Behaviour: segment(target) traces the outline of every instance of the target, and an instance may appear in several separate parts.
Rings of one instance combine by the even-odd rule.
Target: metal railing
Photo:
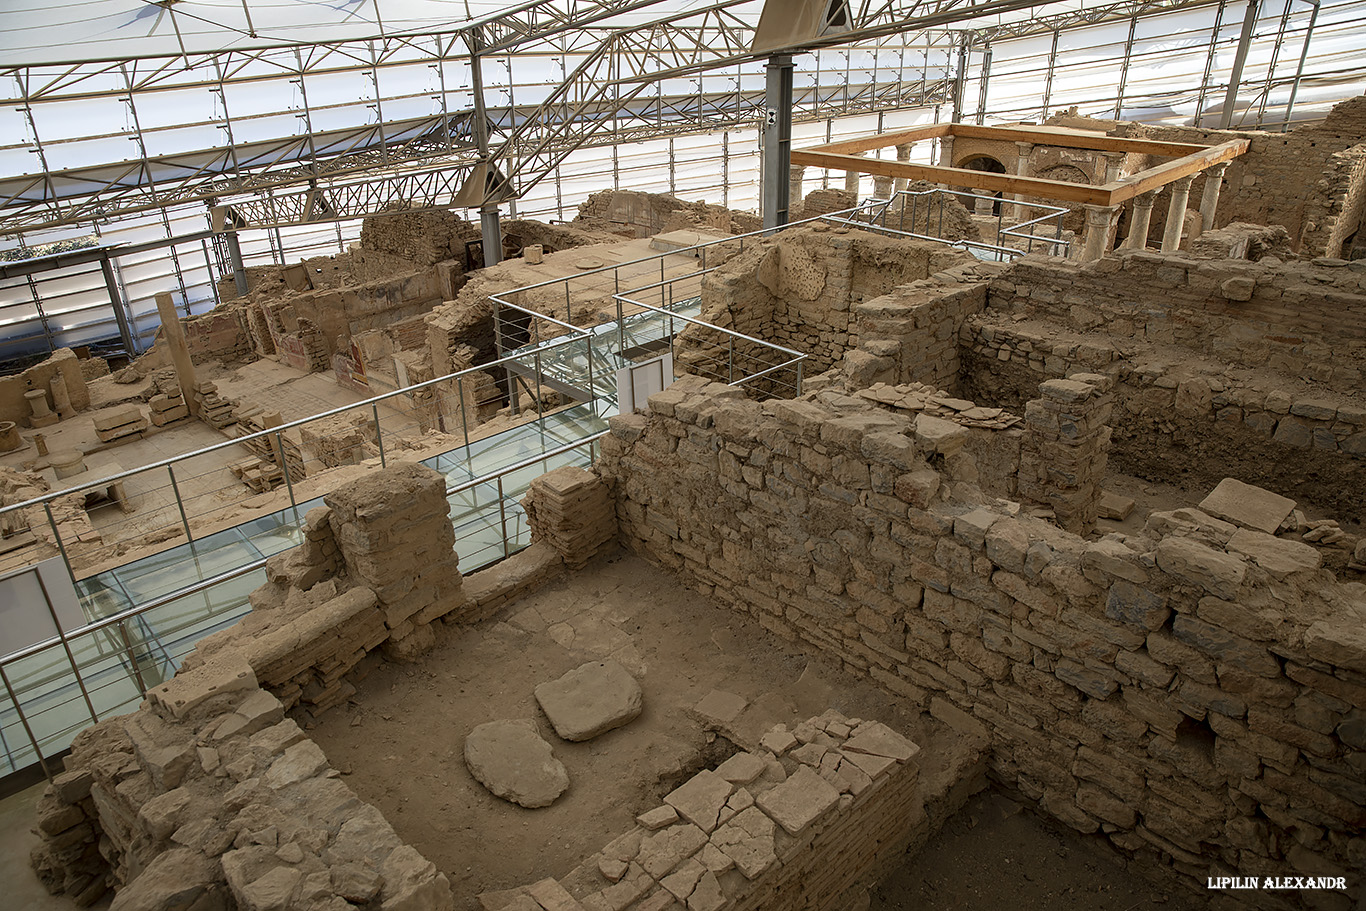
[[[462,440],[467,453],[480,420],[468,410],[497,404],[498,397],[477,398],[477,375],[513,363],[519,356],[511,354],[483,364],[232,439],[177,456],[87,481],[0,509],[0,523],[10,535],[26,530],[57,549],[71,570],[73,583],[95,571],[118,568],[122,547],[134,546],[150,537],[194,543],[196,524],[203,528],[213,517],[262,492],[233,477],[230,468],[223,466],[225,452],[239,446],[266,455],[260,461],[279,473],[267,490],[285,489],[290,508],[299,507],[299,485],[317,471],[378,457],[382,466],[398,451],[413,449],[413,439],[427,429],[438,429]],[[81,521],[76,522],[77,534],[63,533],[58,515],[86,512],[100,541],[81,541]],[[537,356],[575,342],[585,334],[575,328],[575,335],[551,340],[539,346]],[[141,501],[133,519],[126,510],[131,501]],[[99,498],[88,510],[74,501]]]

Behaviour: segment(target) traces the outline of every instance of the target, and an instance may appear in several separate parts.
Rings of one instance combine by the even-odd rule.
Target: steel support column
[[[764,229],[775,228],[787,224],[789,208],[789,181],[792,131],[793,69],[792,55],[780,54],[770,57],[766,66],[766,105],[763,135],[763,185],[761,191],[761,204]]]
[[[1230,77],[1221,112],[1219,124],[1219,129],[1229,129],[1232,123],[1233,113],[1244,66],[1247,58],[1261,0],[1249,0]]]
[[[224,233],[238,296],[244,296],[249,293],[248,280],[242,257],[238,234],[234,229]]]
[[[482,59],[479,53],[479,40],[475,36],[470,43],[470,62],[474,115],[474,133],[480,162],[487,166],[486,174],[493,174],[494,164],[489,157],[489,139],[487,114],[483,88]],[[502,258],[502,240],[499,207],[495,201],[480,206],[481,242],[485,267],[496,265]]]

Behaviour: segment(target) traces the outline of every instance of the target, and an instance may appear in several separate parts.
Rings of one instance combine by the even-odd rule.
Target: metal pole
[[[487,191],[487,178],[493,174],[495,167],[490,158],[487,114],[483,88],[481,59],[482,37],[478,29],[469,32],[470,64],[472,83],[474,131],[479,163],[485,170]],[[502,258],[502,240],[498,204],[491,201],[480,205],[481,240],[485,267],[496,265]]]
[[[1285,118],[1282,128],[1282,132],[1289,131],[1293,109],[1306,62],[1311,39],[1321,6],[1319,0],[1309,0],[1313,6],[1313,10],[1306,31],[1298,64],[1285,111]]]
[[[235,282],[236,289],[239,296],[246,296],[249,292],[248,279],[243,262],[237,230],[231,230],[224,233],[225,238]]]
[[[22,708],[19,700],[4,670],[3,664],[0,664],[0,680],[4,685],[27,736],[33,748],[45,776],[49,781],[53,780],[53,775],[47,764],[35,735]]]
[[[188,542],[193,543],[193,538],[184,504],[178,489],[178,487],[172,465],[166,465],[168,474],[187,538]]]
[[[1249,0],[1229,81],[1220,116],[1219,129],[1226,130],[1230,128],[1244,66],[1247,58],[1261,0]]]
[[[298,521],[297,508],[297,503],[292,485],[292,481],[284,448],[282,432],[277,431],[276,436],[276,446],[284,476],[285,481],[292,508],[295,510],[295,520]]]
[[[377,403],[372,403],[372,411],[381,461],[381,467],[387,467],[387,463],[384,445],[382,435],[382,430],[379,419]]]
[[[45,512],[54,535],[54,540],[70,577],[74,588],[76,583],[76,579],[73,568],[71,567],[70,560],[59,532],[57,524],[51,510],[50,502],[45,502],[44,505]]]
[[[136,656],[124,622],[120,621],[117,625],[127,653],[140,693],[145,696],[148,691]]]
[[[790,53],[770,56],[766,68],[765,116],[763,130],[761,205],[764,229],[774,229],[787,224],[789,217],[789,184],[792,130],[793,62]]]
[[[120,334],[126,348],[130,355],[135,355],[139,353],[134,335],[131,331],[124,309],[124,305],[112,264],[107,252],[102,252],[100,260],[101,269]]]
[[[463,377],[457,377],[458,396],[459,396],[464,442],[466,452],[467,464],[470,456],[470,444],[468,420],[463,388]]]
[[[503,477],[501,474],[496,477],[500,517],[500,524],[505,559],[510,553],[507,532],[506,507],[503,490]]]

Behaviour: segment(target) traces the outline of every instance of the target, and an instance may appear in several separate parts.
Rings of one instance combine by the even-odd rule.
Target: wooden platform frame
[[[864,173],[883,177],[917,179],[931,182],[1099,206],[1114,206],[1245,154],[1250,144],[1247,138],[1237,138],[1211,146],[1054,131],[1046,128],[1000,128],[958,123],[944,123],[817,146],[791,152],[791,164]],[[942,137],[1028,143],[1101,152],[1143,153],[1172,159],[1113,182],[1098,186],[951,167],[914,164],[895,160],[858,157],[859,153]]]

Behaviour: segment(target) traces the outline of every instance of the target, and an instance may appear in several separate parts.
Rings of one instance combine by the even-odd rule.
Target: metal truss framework
[[[84,223],[201,200],[228,202],[255,227],[354,218],[396,205],[448,205],[479,158],[473,102],[466,104],[472,67],[483,68],[485,97],[503,94],[507,103],[488,106],[489,157],[520,193],[547,177],[576,148],[756,125],[762,92],[751,46],[755,26],[736,12],[748,0],[725,0],[685,13],[666,13],[662,0],[528,3],[494,17],[431,34],[382,33],[365,40],[0,69],[17,90],[8,101],[25,114],[40,173],[0,180],[0,235]],[[953,62],[995,41],[1223,2],[1219,0],[1122,0],[965,31],[975,19],[1050,6],[1041,0],[851,0],[849,30],[807,42],[804,49],[842,47],[899,56],[904,79],[798,91],[794,120],[808,120],[951,101],[960,89]],[[131,136],[143,153],[132,161],[50,170],[34,111],[48,105],[95,98],[127,105]],[[174,155],[147,156],[152,128],[141,125],[138,108],[156,103],[158,94],[207,91],[221,102],[203,125],[221,129],[224,141],[216,148]],[[237,141],[236,134],[257,115],[232,115],[227,100],[240,87],[294,85],[299,134],[273,140]],[[374,122],[345,129],[316,129],[313,121],[346,105],[309,104],[310,81],[349,72],[366,75],[375,91],[366,102]],[[378,89],[388,72],[427,66],[434,74],[433,113],[425,117],[386,117],[383,104],[412,100],[423,91],[396,98]],[[537,104],[518,104],[514,66],[524,57],[561,67],[564,75],[554,86],[536,85]],[[506,67],[506,79],[490,78],[498,66]],[[689,81],[696,91],[678,92],[680,81]]]

